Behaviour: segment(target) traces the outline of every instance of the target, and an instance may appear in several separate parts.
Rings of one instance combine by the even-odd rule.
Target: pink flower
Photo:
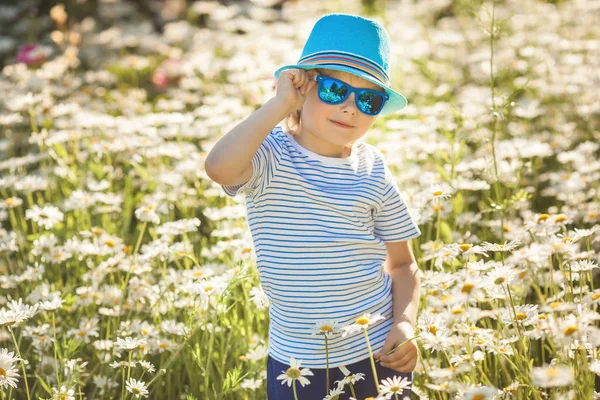
[[[165,70],[161,68],[157,68],[154,73],[152,78],[152,82],[157,86],[162,89],[168,86],[169,82],[169,80],[167,74]]]
[[[51,53],[50,47],[42,46],[32,43],[28,43],[23,45],[17,55],[17,61],[24,63],[28,65],[37,65],[41,64],[46,61]]]
[[[152,78],[152,82],[157,86],[162,89],[169,85],[172,81],[178,80],[182,75],[182,73],[179,60],[170,58],[162,62],[162,63],[155,71]]]

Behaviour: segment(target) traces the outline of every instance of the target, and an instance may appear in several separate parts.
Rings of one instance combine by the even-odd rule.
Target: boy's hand
[[[418,353],[417,344],[411,340],[406,343],[395,351],[389,355],[385,354],[406,340],[414,337],[414,329],[410,323],[404,321],[399,323],[395,323],[392,327],[385,341],[383,348],[379,351],[373,354],[373,358],[380,360],[382,366],[393,369],[399,372],[412,372],[416,366],[418,357]]]
[[[315,70],[292,69],[288,69],[281,72],[278,78],[276,98],[288,104],[291,112],[301,109],[311,88],[318,83],[312,79],[318,74]]]

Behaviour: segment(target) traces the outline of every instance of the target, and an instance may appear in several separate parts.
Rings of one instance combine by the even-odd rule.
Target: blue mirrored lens
[[[320,100],[330,104],[339,104],[345,100],[349,92],[348,86],[343,82],[330,78],[324,78],[321,83],[319,93]],[[355,94],[357,107],[364,113],[369,115],[373,115],[379,112],[384,102],[384,96],[374,91],[364,90],[360,90]]]
[[[361,91],[357,97],[357,102],[358,106],[361,110],[367,114],[374,114],[378,112],[381,108],[383,103],[383,96],[379,94],[373,92]]]
[[[322,86],[320,92],[320,96],[322,100],[330,103],[335,104],[343,102],[348,92],[348,87],[342,82],[337,81],[332,79],[326,79],[322,81]]]

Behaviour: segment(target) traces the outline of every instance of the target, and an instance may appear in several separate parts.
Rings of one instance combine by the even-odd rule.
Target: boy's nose
[[[351,113],[354,115],[357,111],[355,99],[355,93],[351,93],[341,105],[342,111]]]

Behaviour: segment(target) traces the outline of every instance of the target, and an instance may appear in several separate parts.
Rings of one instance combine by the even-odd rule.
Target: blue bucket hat
[[[407,99],[401,94],[393,90],[391,85],[389,59],[390,55],[390,41],[388,33],[382,25],[376,21],[350,14],[336,13],[323,16],[315,24],[307,40],[297,64],[283,66],[274,73],[276,81],[281,71],[292,68],[308,70],[318,68],[342,71],[353,74],[384,88],[389,97],[380,114],[386,114],[400,110],[407,105]]]

